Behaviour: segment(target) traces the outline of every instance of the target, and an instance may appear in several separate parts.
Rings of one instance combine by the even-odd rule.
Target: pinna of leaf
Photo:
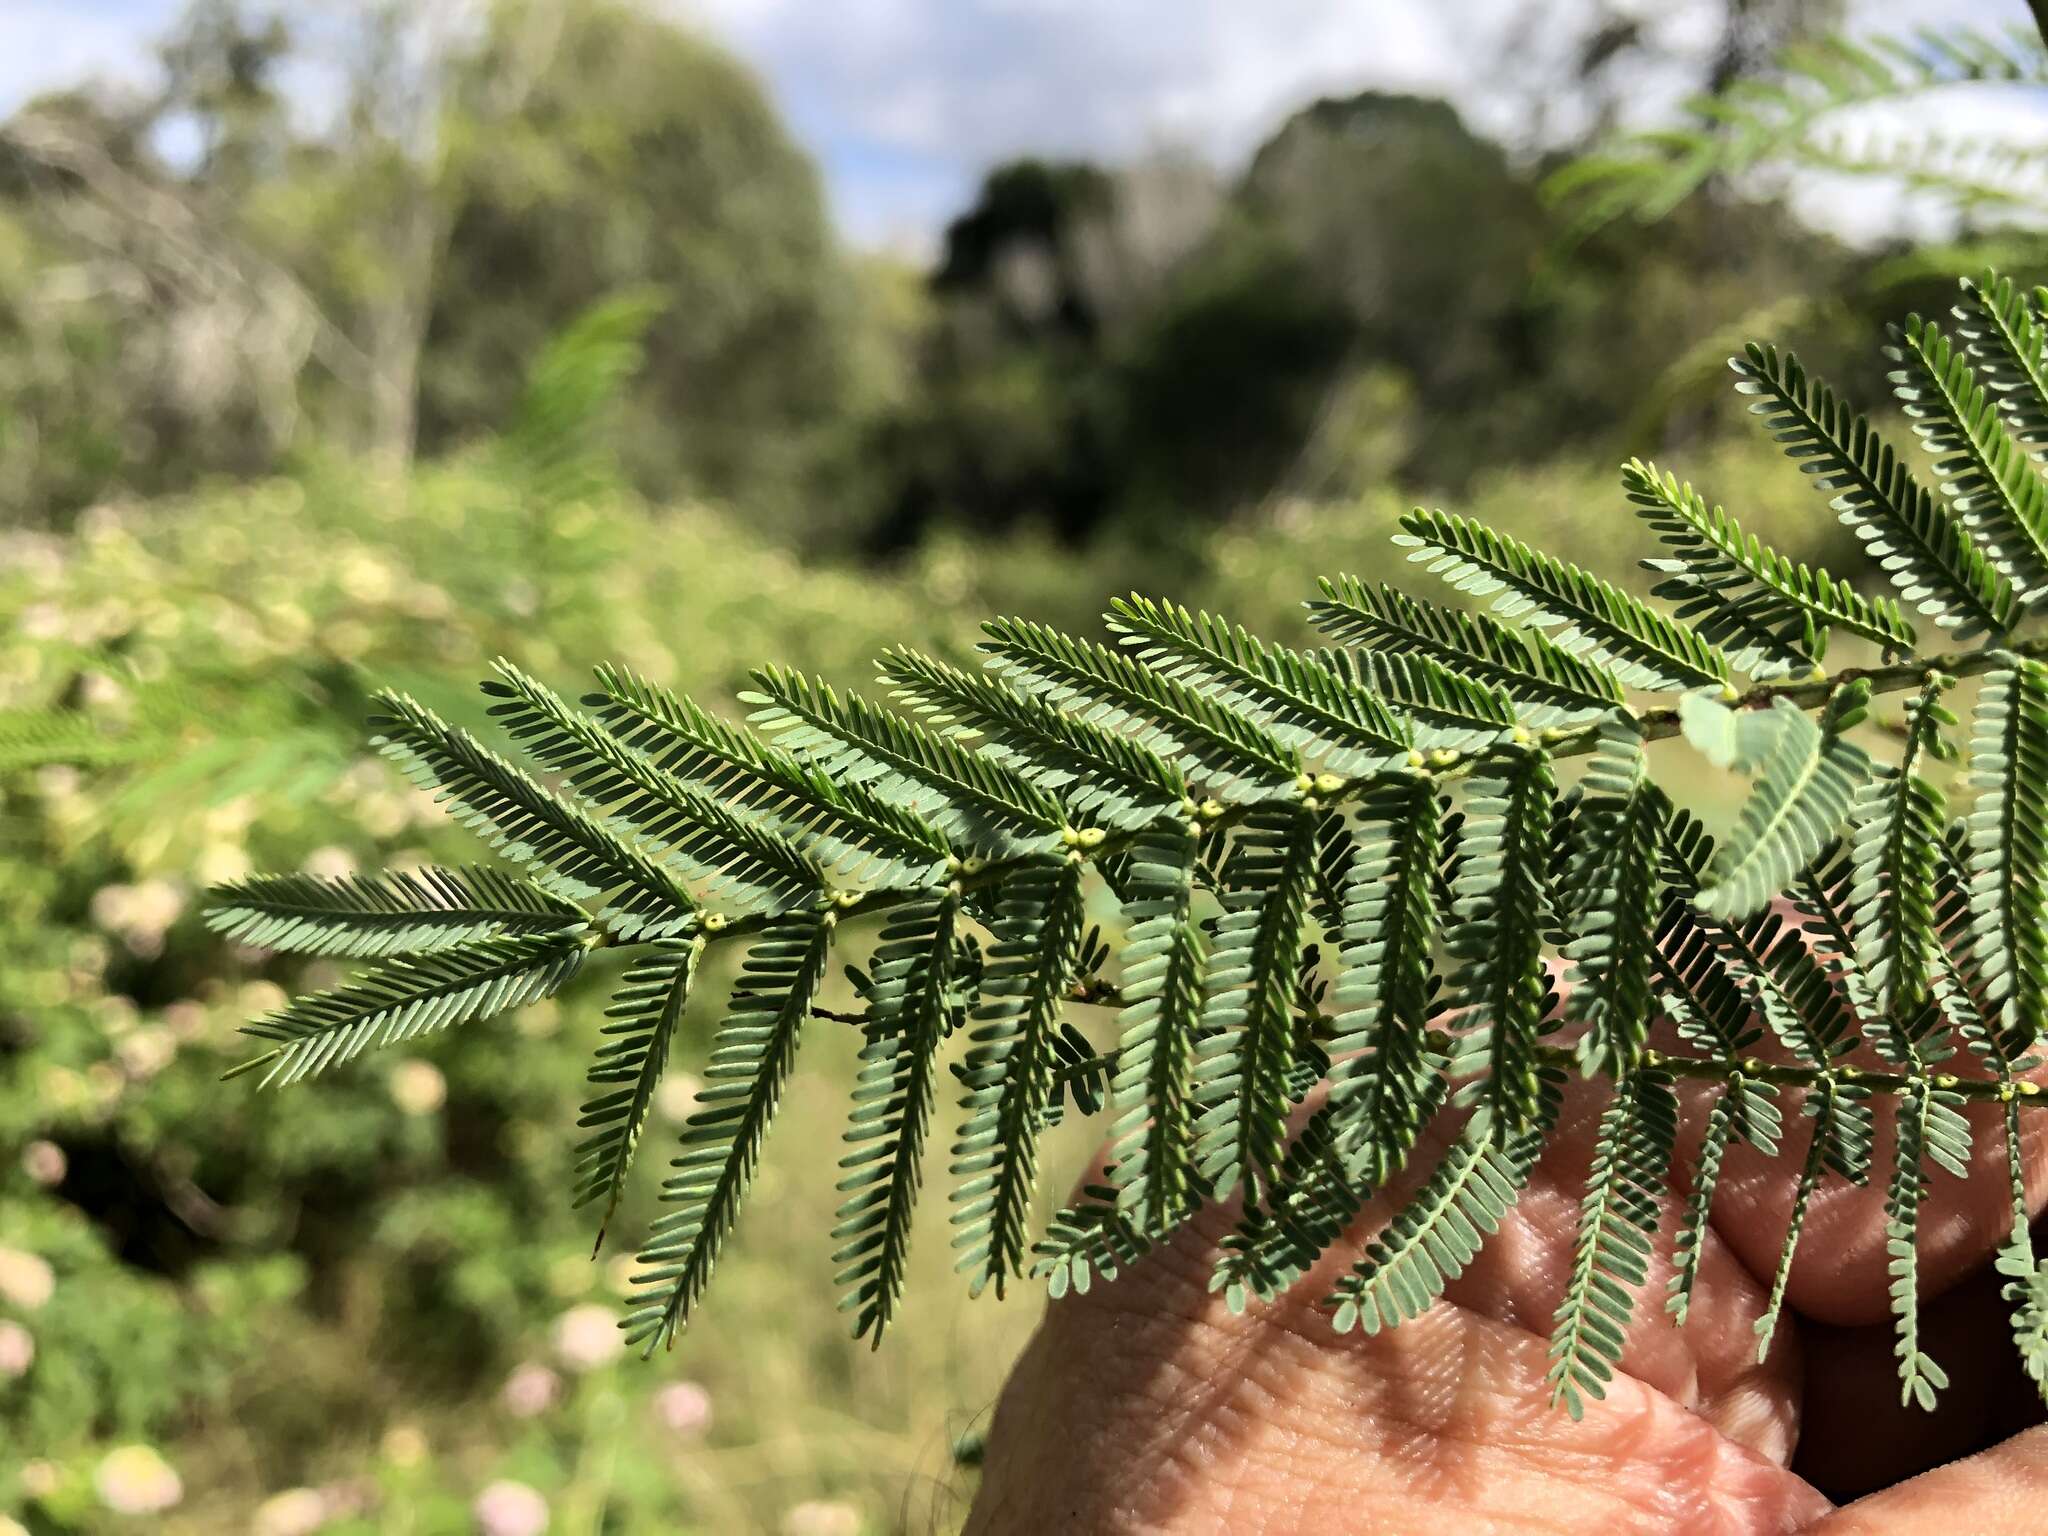
[[[1631,460],[1618,497],[1661,541],[1654,603],[1469,519],[1418,509],[1396,540],[1465,601],[1449,605],[1344,576],[1308,605],[1331,646],[1293,650],[1161,599],[1117,602],[1098,641],[1011,619],[989,624],[979,670],[898,649],[879,660],[885,704],[776,668],[757,673],[744,726],[615,667],[578,708],[507,663],[486,686],[496,718],[545,780],[405,696],[385,695],[379,747],[502,855],[504,870],[253,879],[214,894],[214,927],[245,943],[370,961],[362,977],[252,1023],[265,1082],[304,1078],[377,1047],[554,994],[599,946],[631,950],[591,1073],[576,1198],[613,1210],[709,950],[745,952],[650,1232],[625,1329],[651,1351],[691,1321],[742,1208],[801,1044],[820,1017],[862,1033],[830,1258],[857,1333],[878,1341],[896,1317],[929,1141],[944,1133],[958,1264],[974,1290],[1041,1275],[1055,1293],[1115,1277],[1199,1209],[1237,1197],[1243,1214],[1217,1261],[1217,1284],[1241,1307],[1295,1285],[1396,1176],[1411,1193],[1328,1298],[1336,1327],[1391,1328],[1429,1308],[1500,1224],[1554,1133],[1565,1077],[1582,1073],[1606,1096],[1550,1361],[1554,1398],[1576,1415],[1617,1370],[1671,1179],[1688,1182],[1667,1309],[1682,1324],[1729,1148],[1787,1149],[1801,1169],[1761,1347],[1780,1308],[1807,1209],[1823,1179],[1883,1180],[1902,1396],[1931,1407],[1946,1378],[1920,1348],[1915,1241],[1932,1165],[1960,1174],[1970,1159],[1970,1101],[2002,1105],[2014,1231],[1999,1261],[2027,1369],[2048,1378],[2048,1274],[2031,1251],[2018,1133],[2048,992],[2048,641],[2022,632],[2045,600],[2048,494],[2011,433],[2048,417],[2040,303],[1993,276],[1963,287],[1956,337],[1917,317],[1895,333],[1899,392],[1936,467],[1937,490],[1792,357],[1758,345],[1731,363],[1753,411],[1876,560],[1870,588],[1786,559],[1673,475]],[[1033,1235],[1040,1134],[1064,1116],[1102,1111],[1113,1145],[1105,1177]],[[1653,743],[1682,736],[1707,761],[1751,780],[1745,805],[1718,843],[1660,781]],[[1701,1152],[1676,1170],[1681,1078],[1708,1088]],[[835,963],[866,947],[852,1012],[823,1006]],[[1872,1101],[1898,1104],[1891,1167],[1873,1168]],[[1085,922],[1091,901],[1114,903],[1124,944],[1115,959]],[[1831,677],[1819,665],[1830,636],[1873,655]],[[1438,1116],[1458,1116],[1433,1162],[1409,1166]],[[1076,1025],[1115,1011],[1106,1049]],[[1973,641],[1930,651],[1921,630]],[[1982,325],[2020,304],[2027,324]]]

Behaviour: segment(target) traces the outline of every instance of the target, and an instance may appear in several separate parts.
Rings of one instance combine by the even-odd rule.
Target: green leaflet
[[[617,471],[599,423],[643,365],[645,333],[667,305],[658,290],[642,286],[611,295],[580,313],[564,331],[549,340],[530,368],[527,383],[510,426],[492,448],[513,462],[519,483],[530,488],[535,516],[549,516],[577,501],[591,500],[614,486]]]
[[[2030,1043],[2002,1009],[1989,1018],[1977,1006],[1984,991],[1966,964],[1972,923],[1964,864],[1965,828],[1953,823],[1943,841],[1940,874],[1942,947],[1936,952],[1942,963],[1935,980],[1934,996],[1949,1024],[2002,1082],[2012,1083],[2020,1059]],[[2012,1213],[2012,1233],[1997,1255],[1996,1270],[2008,1280],[2000,1294],[2014,1306],[2010,1325],[2022,1366],[2044,1395],[2048,1397],[2048,1265],[2036,1264],[2031,1237],[2031,1220],[2020,1116],[2020,1099],[2016,1091],[2002,1103],[2007,1187]]]
[[[718,720],[690,701],[614,667],[600,666],[596,674],[603,692],[591,698],[610,733],[626,746],[649,757],[661,770],[693,785],[736,812],[745,810],[839,869],[847,877],[871,876],[902,886],[926,883],[950,852],[944,836],[921,817],[878,797],[859,783],[840,784],[737,727]]]
[[[2020,446],[2004,430],[1993,394],[1974,377],[1967,355],[1935,324],[1913,315],[1903,327],[1892,327],[1888,356],[1904,365],[1890,375],[1895,393],[1934,464],[1943,491],[1961,520],[2026,601],[2032,601],[2048,581],[2048,490]]]
[[[671,1344],[702,1296],[758,1164],[762,1143],[775,1115],[824,973],[835,924],[832,914],[811,912],[780,918],[752,944],[725,1019],[716,1034],[698,1105],[682,1129],[682,1151],[662,1189],[662,1201],[674,1207],[654,1223],[642,1252],[624,1327],[629,1341],[651,1352],[659,1344]]]
[[[742,694],[742,702],[759,706],[749,721],[795,755],[810,762],[836,784],[863,784],[884,800],[932,823],[954,846],[964,845],[998,855],[1045,849],[1065,824],[1058,805],[1050,796],[1010,768],[874,706],[855,693],[844,696],[799,674],[769,667],[753,675],[762,692]]]
[[[1575,1421],[1582,1416],[1584,1397],[1602,1398],[1620,1360],[1633,1307],[1632,1289],[1645,1283],[1677,1128],[1678,1108],[1669,1077],[1659,1072],[1638,1069],[1625,1076],[1601,1118],[1581,1209],[1570,1279],[1553,1323],[1548,1377],[1553,1402],[1562,1402]]]
[[[1237,847],[1240,888],[1226,892],[1206,975],[1202,1030],[1208,1042],[1195,1076],[1200,1105],[1196,1156],[1204,1181],[1221,1196],[1242,1182],[1248,1199],[1277,1175],[1282,1160],[1287,1116],[1293,1104],[1288,1081],[1295,1035],[1293,1005],[1302,927],[1307,917],[1316,874],[1316,816],[1311,809],[1266,812],[1247,822]]]
[[[1800,931],[1787,925],[1777,911],[1765,910],[1733,923],[1682,907],[1668,913],[1656,959],[1661,976],[1678,990],[1666,994],[1666,1002],[1677,1002],[1680,1034],[1726,1060],[1738,1059],[1760,1035],[1750,1020],[1759,1015],[1797,1060],[1815,1069],[1829,1070],[1855,1047],[1854,1019],[1830,974]],[[1855,1183],[1866,1178],[1872,1128],[1869,1104],[1830,1078],[1830,1092],[1807,1098],[1809,1115],[1824,1097],[1829,1110],[1814,1149],[1824,1164]],[[1666,879],[1678,900],[1691,904],[1714,851],[1694,819],[1682,812],[1668,822],[1664,833]],[[1738,1127],[1746,1139],[1768,1153],[1775,1153],[1781,1125],[1767,1084],[1744,1083]],[[1687,935],[1672,947],[1671,934]]]
[[[1132,1227],[1115,1205],[1112,1189],[1090,1185],[1081,1201],[1057,1214],[1049,1224],[1047,1233],[1034,1248],[1033,1276],[1046,1280],[1048,1296],[1055,1301],[1069,1292],[1087,1293],[1096,1274],[1110,1282],[1147,1252],[1151,1241]]]
[[[1909,715],[1903,761],[1895,768],[1883,766],[1859,793],[1850,817],[1856,955],[1869,984],[1874,1013],[1881,1018],[1907,1013],[1923,1000],[1936,966],[1939,934],[1935,911],[1946,802],[1940,789],[1917,772],[1921,757],[1953,756],[1940,732],[1956,718],[1940,705],[1943,679],[1927,686]]]
[[[1557,1105],[1556,1083],[1545,1083],[1538,1115],[1529,1129],[1501,1136],[1483,1113],[1474,1117],[1448,1149],[1430,1177],[1367,1248],[1365,1255],[1338,1283],[1327,1303],[1334,1309],[1333,1325],[1340,1334],[1356,1327],[1370,1335],[1420,1316],[1464,1269],[1513,1206],[1532,1172]]]
[[[1332,1131],[1330,1107],[1326,1104],[1311,1117],[1291,1143],[1263,1204],[1248,1205],[1236,1229],[1224,1239],[1210,1284],[1211,1291],[1222,1291],[1231,1310],[1242,1314],[1252,1297],[1268,1303],[1294,1284],[1342,1234],[1371,1191],[1358,1169],[1341,1155]]]
[[[1328,1108],[1342,1156],[1358,1160],[1365,1183],[1376,1186],[1400,1166],[1440,1099],[1444,1059],[1428,1040],[1437,918],[1433,878],[1441,850],[1439,813],[1431,782],[1418,775],[1392,779],[1364,799],[1353,836],[1356,853],[1345,879],[1339,978],[1332,996],[1336,1014],[1329,1051],[1339,1064],[1333,1071]]]
[[[1985,678],[1973,720],[1968,781],[1977,798],[1968,818],[1968,867],[1972,930],[1971,961],[1985,993],[1986,1006],[2004,1012],[2007,1024],[2029,1043],[2040,1037],[2048,1004],[2048,863],[2048,709],[2048,668],[2027,660]]]
[[[967,1059],[961,1072],[965,1118],[953,1151],[955,1248],[963,1251],[957,1269],[974,1271],[974,1290],[991,1281],[1000,1295],[1007,1277],[1022,1273],[1037,1166],[1036,1145],[1052,1089],[1060,1011],[1083,938],[1082,869],[1077,860],[1061,860],[1046,867],[1030,866],[1003,883],[995,912],[996,942],[989,955]]]
[[[841,1161],[840,1192],[846,1196],[833,1231],[835,1282],[843,1291],[841,1310],[855,1313],[854,1337],[869,1336],[877,1348],[900,1300],[915,1203],[920,1190],[923,1147],[934,1103],[938,1055],[949,1027],[948,1006],[957,948],[958,892],[950,889],[893,910],[883,930],[872,970],[868,1032],[846,1140],[852,1149]]]
[[[52,764],[65,764],[83,767],[143,760],[167,749],[166,739],[152,732],[112,734],[100,720],[78,710],[15,710],[0,710],[0,774],[13,774]]]
[[[2048,1399],[2048,1262],[2035,1262],[2025,1223],[2020,1224],[2008,1244],[1998,1252],[1995,1268],[2008,1279],[2000,1294],[2014,1307],[2011,1323],[2016,1348],[2027,1376]]]
[[[1971,908],[1967,819],[1959,818],[1947,825],[1942,842],[1942,859],[1938,874],[1940,945],[1936,952],[1939,964],[1934,987],[1934,998],[1968,1046],[2002,1078],[2010,1078],[2033,1042],[2013,1013],[1990,1002],[1991,990],[1977,972],[1972,957],[1975,914]]]
[[[1769,1353],[1784,1302],[1791,1271],[1815,1189],[1823,1172],[1831,1169],[1851,1178],[1851,1170],[1867,1170],[1871,1150],[1868,1103],[1859,1101],[1859,1091],[1831,1077],[1809,1092],[1803,1112],[1815,1122],[1802,1167],[1765,1310],[1754,1327],[1758,1338],[1757,1360],[1761,1363]]]
[[[1265,1205],[1249,1207],[1244,1224],[1227,1244],[1216,1281],[1239,1307],[1250,1294],[1269,1300],[1299,1279],[1341,1234],[1374,1188],[1403,1164],[1422,1129],[1446,1101],[1446,1059],[1427,1039],[1432,994],[1431,953],[1435,938],[1433,879],[1439,843],[1438,809],[1430,782],[1421,775],[1398,775],[1378,786],[1362,803],[1343,874],[1339,924],[1341,972],[1333,994],[1330,1094],[1289,1148]]]
[[[1739,1114],[1740,1078],[1712,1106],[1704,1132],[1680,1228],[1674,1244],[1674,1268],[1668,1284],[1665,1306],[1676,1328],[1686,1325],[1703,1255],[1713,1199]]]
[[[603,1039],[588,1075],[591,1083],[606,1088],[584,1103],[577,1126],[590,1134],[577,1148],[579,1163],[575,1205],[604,1201],[594,1252],[602,1247],[604,1233],[620,1199],[707,941],[700,936],[690,941],[658,943],[627,971],[606,1014]]]
[[[1098,1054],[1089,1039],[1071,1023],[1062,1021],[1051,1043],[1055,1062],[1042,1123],[1048,1127],[1061,1123],[1070,1108],[1084,1116],[1099,1113],[1110,1098],[1118,1063],[1117,1053]],[[1088,969],[1084,959],[1077,969]]]
[[[419,785],[454,806],[457,817],[504,855],[537,870],[543,883],[572,899],[610,898],[599,919],[625,939],[671,936],[691,926],[696,905],[687,890],[638,847],[625,841],[592,816],[547,791],[526,774],[404,694],[384,693],[377,700],[386,711],[376,743]]]
[[[1071,709],[1092,723],[1129,732],[1140,742],[1179,764],[1186,773],[1212,784],[1218,793],[1245,793],[1289,783],[1301,772],[1297,754],[1236,708],[1143,665],[1123,652],[1069,637],[1027,620],[1000,619],[987,623],[982,648],[1005,677],[1059,709]]]
[[[1513,703],[1501,690],[1439,664],[1425,654],[1390,654],[1338,649],[1315,653],[1328,670],[1354,686],[1368,689],[1384,699],[1400,714],[1417,749],[1473,751],[1509,737],[1518,721]],[[1407,766],[1410,758],[1381,767]]]
[[[1552,629],[1552,643],[1569,654],[1590,653],[1627,686],[1664,691],[1727,683],[1731,672],[1726,657],[1701,637],[1598,578],[1473,521],[1455,515],[1418,508],[1403,517],[1398,543],[1412,547],[1411,560],[1423,562],[1458,590],[1475,597],[1492,597],[1495,611],[1508,618],[1525,617],[1530,626]]]
[[[1691,485],[1641,459],[1631,459],[1622,469],[1623,489],[1638,512],[1677,559],[1645,562],[1677,583],[1671,592],[1660,586],[1657,595],[1698,602],[1709,595],[1722,606],[1709,610],[1701,632],[1725,646],[1731,636],[1755,631],[1761,644],[1783,650],[1773,670],[1787,676],[1800,672],[1797,661],[1817,662],[1820,653],[1810,632],[1814,623],[1858,635],[1894,652],[1911,650],[1917,637],[1892,600],[1867,600],[1827,572],[1793,562],[1749,534],[1719,506],[1710,507]]]
[[[1135,1218],[1143,1232],[1163,1235],[1193,1207],[1198,1179],[1194,1161],[1194,1064],[1202,1016],[1206,942],[1193,916],[1196,840],[1187,827],[1165,823],[1138,842],[1133,851],[1124,911],[1131,925],[1124,954],[1124,1006],[1120,1020],[1119,1068],[1112,1087],[1115,1108],[1114,1199],[1119,1214]]]
[[[1476,1089],[1500,1135],[1515,1136],[1535,1122],[1543,1090],[1535,1049],[1549,991],[1541,961],[1551,800],[1554,785],[1547,760],[1539,754],[1512,749],[1496,755],[1471,779],[1454,890],[1454,919],[1445,948],[1458,963],[1456,990],[1466,1015],[1452,1071],[1461,1076],[1484,1070]]]
[[[811,858],[780,833],[734,815],[722,802],[682,782],[502,659],[496,665],[497,679],[484,685],[486,694],[500,701],[490,711],[539,763],[566,776],[589,804],[601,808],[607,823],[623,835],[666,850],[667,860],[687,875],[708,882],[706,896],[733,911],[745,912],[796,906],[822,891],[823,876]]]
[[[1134,594],[1114,601],[1108,623],[1126,645],[1159,674],[1193,685],[1254,717],[1279,740],[1309,754],[1337,773],[1352,775],[1405,763],[1414,743],[1411,727],[1367,684],[1324,665],[1319,659],[1277,646],[1270,646],[1228,622]]]
[[[1886,1199],[1886,1240],[1891,1300],[1895,1318],[1902,1403],[1933,1411],[1937,1394],[1948,1386],[1946,1372],[1919,1349],[1917,1248],[1918,1212],[1926,1187],[1923,1161],[1930,1158],[1958,1178],[1966,1173],[1970,1140],[1969,1123],[1959,1111],[1960,1098],[1941,1092],[1922,1077],[1899,1099],[1895,1164]]]
[[[1756,1360],[1761,1364],[1768,1356],[1782,1308],[1794,1258],[1814,1192],[1825,1164],[1837,1101],[1835,1094],[1818,1095],[1809,1108],[1815,1123],[1802,1166],[1765,1309],[1754,1326],[1758,1341]]]
[[[2017,604],[2011,582],[1975,544],[1966,528],[1947,517],[1885,442],[1822,381],[1809,381],[1795,356],[1753,343],[1742,358],[1731,359],[1739,393],[1755,397],[1750,409],[1819,488],[1832,494],[1831,504],[1898,589],[1902,600],[1937,625],[1965,636],[2004,633],[2016,619]]]
[[[582,909],[533,882],[487,867],[451,869],[425,867],[382,874],[330,878],[307,875],[259,876],[221,886],[212,893],[205,917],[210,929],[233,942],[273,950],[369,959],[432,952],[499,935],[548,933],[583,927],[587,920]]]
[[[1623,703],[1623,686],[1611,672],[1557,646],[1541,630],[1512,628],[1484,614],[1419,601],[1383,584],[1369,587],[1353,576],[1322,581],[1323,599],[1308,604],[1312,619],[1334,638],[1384,656],[1416,656],[1495,688],[1512,700],[1521,722],[1537,729],[1583,721]]]
[[[244,1026],[243,1033],[276,1043],[274,1048],[233,1068],[231,1076],[263,1068],[262,1086],[293,1083],[353,1059],[358,1054],[504,1012],[555,994],[577,973],[588,947],[580,931],[565,930],[536,936],[484,938],[423,955],[398,958],[334,990],[301,995],[277,1011]]]
[[[1878,1012],[1877,991],[1868,972],[1856,959],[1854,904],[1856,898],[1852,828],[1837,844],[1803,872],[1785,895],[1802,921],[1794,927],[1803,927],[1815,958],[1860,1022],[1870,1026]]]
[[[1574,969],[1566,1016],[1585,1025],[1578,1052],[1583,1069],[1625,1077],[1642,1051],[1652,1013],[1651,968],[1658,907],[1656,896],[1661,828],[1669,808],[1661,790],[1650,780],[1642,740],[1634,726],[1612,716],[1602,723],[1576,819],[1578,850],[1573,876],[1573,937],[1563,948]]]
[[[1545,195],[1573,209],[1567,246],[1576,246],[1605,225],[1623,217],[1655,223],[1709,181],[1735,178],[1769,160],[1826,167],[1842,173],[1885,176],[1924,189],[1948,190],[1964,205],[2032,200],[2030,179],[2020,174],[1987,186],[1975,180],[1984,143],[1940,134],[1918,143],[1881,128],[1847,136],[1842,118],[1966,82],[2039,82],[2048,72],[2048,59],[2032,29],[2015,26],[1999,31],[1965,27],[1853,38],[1838,34],[1801,38],[1766,69],[1735,79],[1725,89],[1689,102],[1688,121],[1629,135],[1607,152],[1571,159],[1544,183]]]
[[[1753,774],[1756,780],[1736,828],[1722,846],[1709,884],[1698,893],[1705,910],[1728,920],[1753,914],[1787,886],[1820,853],[1848,817],[1855,798],[1873,771],[1869,756],[1842,734],[1861,717],[1863,697],[1853,686],[1838,690],[1821,724],[1782,700],[1769,712],[1735,727],[1734,765]],[[1689,735],[1694,721],[1714,709],[1733,715],[1708,699],[1690,699]]]
[[[2009,279],[1987,271],[1980,279],[1962,281],[1963,300],[1951,310],[1970,356],[2017,443],[2031,450],[2048,445],[2048,329],[2044,329],[2037,305]]]
[[[995,677],[965,673],[907,650],[896,650],[881,657],[882,674],[900,700],[952,734],[978,740],[978,752],[1011,767],[1065,806],[1077,825],[1090,824],[1123,831],[1146,827],[1187,798],[1187,782],[1179,769],[1131,737],[1107,730],[1011,688]]]
[[[1714,767],[1754,773],[1764,762],[1777,742],[1782,723],[1770,711],[1734,708],[1707,693],[1685,694],[1678,706],[1681,729],[1687,741]]]

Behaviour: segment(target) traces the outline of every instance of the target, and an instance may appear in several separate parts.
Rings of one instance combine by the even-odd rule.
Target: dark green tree
[[[546,340],[602,296],[631,287],[657,289],[665,306],[648,334],[648,364],[628,401],[627,472],[648,490],[729,498],[754,518],[793,532],[798,506],[828,501],[826,480],[851,405],[855,287],[834,241],[815,166],[791,140],[756,79],[712,44],[632,4],[595,0],[563,8],[539,70],[529,61],[531,3],[500,6],[480,47],[456,65],[446,123],[450,209],[447,238],[435,274],[421,382],[421,445],[430,450],[509,422],[524,366]],[[510,112],[493,99],[508,75],[527,68],[533,77]]]

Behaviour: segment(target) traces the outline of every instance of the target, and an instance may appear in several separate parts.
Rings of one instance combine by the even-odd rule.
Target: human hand
[[[1686,1328],[1674,1329],[1663,1311],[1678,1201],[1669,1201],[1648,1282],[1639,1292],[1620,1373],[1578,1423],[1548,1401],[1546,1339],[1566,1281],[1601,1091],[1575,1082],[1558,1136],[1502,1229],[1435,1308],[1386,1334],[1337,1334],[1318,1304],[1405,1192],[1372,1204],[1319,1267],[1276,1303],[1235,1315],[1207,1286],[1214,1254],[1235,1212],[1209,1213],[1122,1277],[1053,1304],[998,1403],[969,1536],[1046,1532],[1303,1533],[1683,1533],[1687,1536],[1885,1536],[1954,1531],[1980,1536],[2048,1532],[2048,1436],[2039,1395],[2018,1368],[1991,1258],[2011,1232],[2001,1119],[1989,1106],[1974,1111],[1974,1175],[1965,1182],[1934,1171],[1919,1238],[1923,1345],[1952,1378],[1935,1415],[1900,1406],[1888,1309],[1882,1173],[1890,1158],[1888,1105],[1879,1107],[1878,1173],[1866,1188],[1830,1181],[1816,1193],[1774,1348],[1758,1363],[1753,1325],[1763,1313],[1809,1122],[1786,1109],[1786,1146],[1777,1158],[1730,1149]],[[1709,1090],[1689,1094],[1676,1169],[1692,1165]],[[2025,1149],[2035,1212],[2048,1194],[2048,1145],[2028,1137]],[[1437,1127],[1415,1154],[1411,1181],[1426,1175],[1449,1132]]]

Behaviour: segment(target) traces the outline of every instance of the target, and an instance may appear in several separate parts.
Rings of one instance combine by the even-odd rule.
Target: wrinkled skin
[[[1824,1181],[1810,1214],[1774,1348],[1760,1365],[1752,1326],[1763,1313],[1810,1121],[1786,1098],[1786,1146],[1776,1160],[1731,1148],[1686,1328],[1674,1329],[1662,1309],[1679,1209],[1669,1201],[1648,1285],[1639,1296],[1620,1374],[1577,1424],[1550,1403],[1544,1376],[1550,1320],[1564,1290],[1602,1089],[1575,1082],[1559,1135],[1500,1233],[1432,1311],[1382,1336],[1336,1335],[1318,1304],[1402,1194],[1374,1204],[1320,1266],[1275,1305],[1234,1317],[1207,1281],[1229,1210],[1204,1218],[1119,1280],[1052,1305],[995,1409],[982,1485],[967,1528],[973,1536],[1050,1532],[1297,1533],[1683,1533],[1687,1536],[1896,1536],[1953,1531],[1968,1536],[2048,1533],[2048,1438],[2039,1397],[2017,1369],[1991,1258],[2011,1230],[2001,1115],[1974,1106],[1975,1166],[1968,1182],[1934,1171],[1920,1231],[1923,1348],[1948,1370],[1952,1384],[1934,1416],[1898,1405],[1883,1234],[1883,1188],[1891,1160],[1890,1106],[1880,1105],[1876,1170],[1868,1188]],[[2048,1112],[2029,1110],[2025,1148],[2033,1211],[2048,1203]],[[1676,1191],[1693,1160],[1712,1090],[1684,1084]],[[1450,1128],[1435,1127],[1411,1166],[1427,1171]]]

